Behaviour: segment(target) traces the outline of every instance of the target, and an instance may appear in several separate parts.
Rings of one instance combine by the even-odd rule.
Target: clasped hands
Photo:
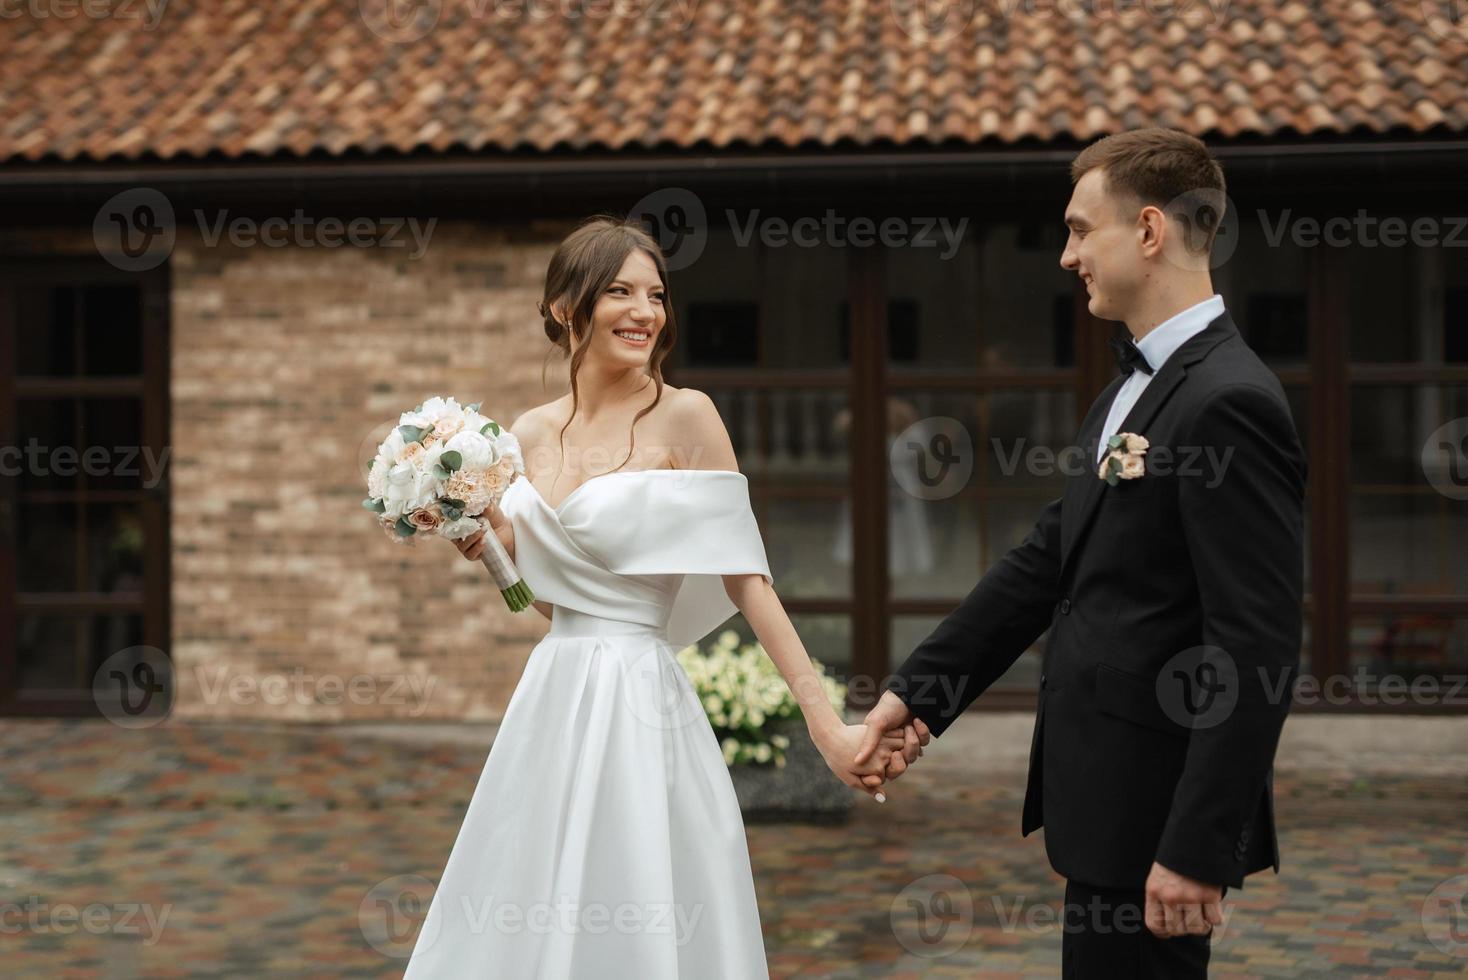
[[[880,802],[885,802],[884,784],[898,777],[921,756],[931,737],[930,729],[895,695],[888,690],[860,725],[849,725],[814,738],[828,766],[847,785],[863,790]]]

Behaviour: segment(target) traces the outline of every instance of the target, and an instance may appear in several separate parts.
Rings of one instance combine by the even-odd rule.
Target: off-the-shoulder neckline
[[[515,483],[524,483],[528,491],[543,505],[557,514],[585,488],[598,481],[612,477],[625,477],[652,474],[675,474],[681,476],[708,475],[732,476],[747,479],[742,472],[735,470],[680,468],[659,467],[653,468],[609,472],[592,477],[576,487],[557,505],[553,507],[530,482],[524,475],[518,477]]]

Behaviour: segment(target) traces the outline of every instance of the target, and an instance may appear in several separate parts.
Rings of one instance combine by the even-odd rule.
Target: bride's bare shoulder
[[[534,445],[544,441],[545,433],[553,430],[560,424],[555,420],[560,399],[558,400],[530,408],[522,412],[509,427],[511,433],[515,435],[522,445]]]
[[[679,468],[738,470],[737,460],[726,428],[716,405],[705,392],[693,388],[679,389],[669,408],[670,429],[675,432],[685,461]]]

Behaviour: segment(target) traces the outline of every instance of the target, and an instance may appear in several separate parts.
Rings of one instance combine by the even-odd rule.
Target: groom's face
[[[1060,262],[1062,267],[1079,275],[1088,293],[1088,309],[1093,316],[1108,320],[1124,320],[1145,277],[1146,271],[1136,207],[1127,207],[1125,201],[1108,191],[1104,170],[1097,168],[1086,172],[1076,184],[1065,214],[1069,235]]]

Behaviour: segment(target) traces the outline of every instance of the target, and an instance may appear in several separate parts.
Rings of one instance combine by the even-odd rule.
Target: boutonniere
[[[1122,479],[1135,479],[1144,475],[1145,469],[1143,457],[1150,445],[1146,437],[1129,433],[1119,433],[1110,437],[1107,443],[1108,453],[1101,463],[1097,478],[1106,480],[1109,485],[1114,486]]]

